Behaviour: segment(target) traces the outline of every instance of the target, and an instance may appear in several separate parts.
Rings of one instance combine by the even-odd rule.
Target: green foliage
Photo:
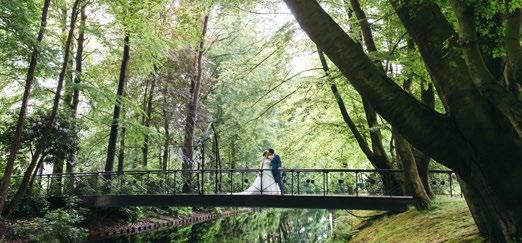
[[[38,217],[26,220],[18,220],[10,226],[13,231],[13,235],[8,236],[13,239],[26,239],[30,241],[44,242],[74,242],[82,240],[87,237],[87,230],[77,226],[84,218],[82,215],[82,210],[75,209],[75,199],[73,198],[68,199],[68,207],[51,210],[45,213],[44,217]]]

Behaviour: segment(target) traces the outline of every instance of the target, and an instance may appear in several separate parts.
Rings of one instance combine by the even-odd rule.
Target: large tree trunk
[[[147,167],[148,163],[149,139],[149,131],[151,123],[152,108],[152,104],[154,92],[157,80],[157,73],[156,75],[157,69],[155,65],[154,65],[150,89],[148,94],[144,94],[147,98],[145,106],[145,110],[146,114],[144,121],[144,125],[146,129],[144,137],[144,139],[142,151],[143,154],[142,165]]]
[[[4,172],[0,184],[0,212],[2,211],[6,200],[8,190],[11,183],[11,177],[17,155],[21,145],[21,139],[22,131],[26,116],[27,110],[27,106],[29,99],[39,54],[40,54],[40,45],[43,39],[46,28],[48,11],[50,3],[50,0],[45,0],[43,5],[40,26],[36,41],[32,51],[26,78],[22,100],[22,102],[15,129],[11,139],[11,143],[9,149],[9,154]]]
[[[25,194],[28,188],[34,170],[40,156],[47,146],[49,137],[53,128],[58,111],[63,85],[69,62],[70,48],[73,38],[80,0],[76,0],[74,3],[71,14],[70,26],[65,47],[65,52],[58,80],[58,84],[56,89],[51,112],[49,119],[44,128],[42,136],[38,144],[27,169],[24,174],[21,185],[5,210],[5,216],[9,217]]]
[[[129,33],[125,31],[124,42],[123,55],[121,65],[118,85],[116,102],[114,108],[111,128],[108,145],[107,152],[107,156],[105,166],[105,171],[110,172],[114,171],[114,160],[116,148],[116,144],[118,135],[118,129],[120,121],[120,116],[122,104],[122,99],[124,95],[127,78],[127,72],[129,60],[130,58]]]
[[[303,29],[314,42],[320,46],[362,96],[406,139],[415,147],[452,169],[483,199],[485,207],[481,209],[489,213],[488,223],[496,225],[500,229],[501,235],[491,237],[511,241],[522,236],[522,207],[518,206],[522,198],[522,187],[517,187],[522,177],[522,140],[517,132],[516,113],[519,104],[515,102],[509,111],[506,106],[513,97],[487,81],[485,88],[470,77],[481,73],[472,74],[461,69],[470,65],[463,60],[461,55],[447,55],[451,50],[460,48],[454,37],[455,33],[436,4],[430,1],[423,1],[407,4],[397,0],[391,1],[407,31],[417,45],[441,98],[448,108],[448,115],[443,115],[424,105],[408,94],[380,71],[362,50],[333,20],[315,1],[285,0],[292,12]]]
[[[207,30],[208,20],[208,15],[204,17],[203,22],[203,26],[202,35],[198,51],[197,60],[197,72],[196,77],[192,79],[191,86],[191,93],[192,97],[191,101],[187,104],[187,113],[185,127],[184,141],[182,150],[183,154],[183,161],[182,170],[189,170],[193,169],[193,147],[194,131],[195,125],[197,118],[197,107],[199,99],[199,91],[200,89],[203,69],[202,65],[204,48],[204,41]],[[190,192],[192,187],[192,182],[191,173],[187,172],[184,172],[183,175],[184,180],[183,189],[184,192]]]

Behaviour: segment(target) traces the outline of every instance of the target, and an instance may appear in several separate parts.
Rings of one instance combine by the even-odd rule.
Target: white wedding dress
[[[263,159],[262,163],[263,173],[257,176],[252,185],[248,188],[242,192],[238,193],[234,193],[234,195],[261,195],[259,194],[268,195],[281,195],[281,191],[278,184],[275,180],[273,174],[271,170],[271,160],[267,159]]]

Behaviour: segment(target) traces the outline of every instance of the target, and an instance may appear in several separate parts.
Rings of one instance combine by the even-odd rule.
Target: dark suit
[[[280,158],[278,154],[274,154],[274,157],[271,162],[271,166],[272,172],[274,176],[275,181],[277,182],[280,188],[282,194],[283,192],[284,194],[283,180],[282,171],[281,173],[282,163]]]

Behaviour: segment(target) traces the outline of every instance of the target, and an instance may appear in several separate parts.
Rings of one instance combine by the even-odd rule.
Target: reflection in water
[[[325,242],[331,234],[331,227],[333,227],[333,216],[326,210],[266,210],[233,217],[225,218],[201,224],[179,228],[175,228],[130,236],[109,240],[112,242]]]

